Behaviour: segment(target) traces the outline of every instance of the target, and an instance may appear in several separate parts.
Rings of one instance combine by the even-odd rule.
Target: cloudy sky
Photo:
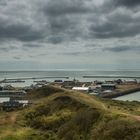
[[[60,69],[81,69],[104,70],[119,70],[123,69],[126,70],[140,70],[140,4],[140,0],[0,0],[0,70],[37,70]]]

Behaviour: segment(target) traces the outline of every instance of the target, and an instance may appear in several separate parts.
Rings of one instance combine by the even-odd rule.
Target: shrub
[[[95,122],[99,119],[100,115],[100,114],[97,110],[91,109],[81,109],[83,110],[79,110],[76,114],[75,112],[75,115],[73,115],[72,119],[66,123],[62,126],[60,128],[58,132],[58,135],[60,139],[65,138],[67,136],[71,137],[70,136],[74,139],[75,139],[75,137],[78,139],[73,133],[75,133],[71,130],[74,130],[79,137],[79,138],[83,139],[87,138],[88,135],[91,128]],[[73,135],[74,137],[71,136]]]
[[[138,140],[140,137],[140,124],[134,123],[133,124],[126,122],[128,121],[118,120],[111,120],[107,123],[105,123],[101,125],[93,131],[93,135],[92,139],[99,140],[108,140],[106,139],[115,140]]]

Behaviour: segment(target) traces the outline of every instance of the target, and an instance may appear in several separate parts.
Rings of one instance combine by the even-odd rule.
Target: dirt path
[[[0,118],[0,125],[13,124],[17,121],[16,120],[18,113],[14,112],[10,113],[6,113],[1,115]]]
[[[127,116],[137,120],[138,121],[140,121],[140,116],[136,115],[134,115],[126,113],[119,113],[125,116]]]

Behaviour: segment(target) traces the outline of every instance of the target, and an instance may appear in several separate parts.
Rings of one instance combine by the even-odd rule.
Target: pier
[[[140,79],[140,77],[138,76],[100,76],[92,75],[94,76],[90,75],[92,76],[83,76],[83,78],[121,78],[119,79],[125,78],[136,79]]]
[[[47,76],[43,77],[27,77],[13,78],[7,78],[1,81],[0,80],[1,83],[7,81],[5,80],[9,81],[13,81],[16,80],[14,81],[23,80],[29,80],[42,79],[61,79],[61,78],[65,79],[69,79],[70,78],[65,76],[63,77],[64,76],[61,77],[57,76],[59,77],[50,76]]]
[[[135,93],[136,92],[140,91],[140,85],[135,86],[137,87],[133,87],[129,88],[128,86],[128,89],[126,89],[115,91],[111,93],[105,94],[101,94],[100,97],[105,98],[111,98],[109,99],[114,98],[115,98],[126,95]]]

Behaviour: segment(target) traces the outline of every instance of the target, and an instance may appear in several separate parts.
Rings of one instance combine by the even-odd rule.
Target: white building
[[[73,87],[72,90],[74,90],[84,92],[89,92],[90,88],[91,87]]]

